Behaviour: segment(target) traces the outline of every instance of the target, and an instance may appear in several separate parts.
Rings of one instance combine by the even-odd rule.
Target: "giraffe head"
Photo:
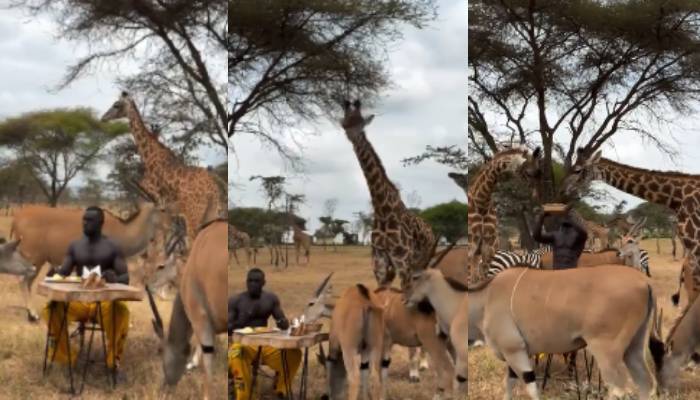
[[[361,104],[360,100],[356,100],[352,103],[346,99],[343,104],[343,108],[344,114],[342,119],[340,119],[340,123],[343,128],[350,139],[364,134],[365,127],[371,123],[375,115],[370,115],[364,118],[361,113]]]
[[[131,98],[128,93],[124,91],[120,97],[102,117],[100,121],[105,122],[117,119],[126,118],[128,117],[127,113],[131,100]]]
[[[566,198],[573,199],[579,197],[582,190],[590,185],[592,181],[601,179],[601,172],[599,168],[599,163],[602,152],[598,151],[591,155],[587,154],[582,148],[577,149],[577,158],[568,175],[563,181],[561,192]]]

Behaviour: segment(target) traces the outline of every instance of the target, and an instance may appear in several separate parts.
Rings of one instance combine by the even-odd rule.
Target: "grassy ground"
[[[368,247],[338,247],[337,252],[330,247],[324,251],[322,247],[313,247],[311,251],[311,264],[299,266],[291,263],[287,270],[276,271],[271,265],[259,265],[266,273],[267,284],[265,289],[278,294],[285,312],[289,318],[299,315],[306,303],[321,280],[331,272],[335,272],[332,281],[335,295],[340,295],[348,287],[356,283],[363,283],[372,288],[376,287],[372,272]],[[408,351],[404,348],[396,346],[393,351],[387,391],[388,399],[405,399],[420,400],[431,399],[436,390],[434,373],[430,371],[421,372],[421,382],[412,384],[408,380]],[[325,390],[325,372],[311,353],[309,369],[310,386],[309,399],[317,399]],[[244,290],[245,269],[234,263],[229,273],[229,286],[231,294]],[[269,263],[269,256],[266,251],[261,251],[257,259],[262,264]],[[262,392],[271,394],[271,383],[268,379]],[[295,260],[293,248],[289,250],[291,261]],[[294,386],[298,389],[298,376]],[[244,258],[241,251],[240,257]],[[327,332],[327,326],[323,329]],[[318,350],[314,347],[313,352]]]
[[[677,290],[678,276],[681,266],[681,261],[673,261],[671,255],[671,246],[669,241],[662,241],[661,254],[657,254],[655,240],[642,243],[642,247],[650,251],[650,266],[652,277],[652,283],[657,294],[659,307],[663,309],[663,334],[666,335],[679,310],[672,306],[669,296]],[[503,382],[505,375],[505,364],[494,357],[490,349],[486,348],[470,349],[469,358],[469,399],[488,400],[502,399],[504,393]],[[577,399],[576,393],[571,386],[572,380],[568,379],[565,366],[560,357],[555,357],[552,368],[556,378],[548,383],[542,399]],[[679,389],[663,395],[662,399],[700,399],[700,371],[682,371]],[[527,399],[523,385],[519,383],[515,398]],[[579,355],[579,377],[583,376],[583,361]],[[537,370],[538,379],[542,378],[542,362]],[[594,386],[597,390],[597,370],[595,370]],[[682,298],[687,300],[684,292]]]
[[[69,386],[67,376],[56,365],[45,379],[42,375],[42,365],[46,331],[46,324],[30,324],[26,319],[26,313],[19,307],[23,304],[16,277],[0,274],[0,306],[2,326],[0,330],[0,393],[0,399],[66,399],[71,397],[64,392]],[[160,354],[157,353],[158,342],[151,325],[152,313],[146,301],[129,303],[132,326],[129,332],[122,363],[128,382],[118,385],[114,391],[109,386],[103,365],[101,343],[97,339],[97,349],[92,350],[96,365],[88,369],[86,385],[81,399],[154,399],[158,397],[163,377]],[[217,345],[213,399],[226,399],[225,338],[221,337]],[[172,399],[201,399],[201,370],[186,375],[180,382]],[[170,316],[171,303],[156,301],[167,328]],[[8,235],[10,218],[0,216],[0,235]],[[35,295],[33,299],[34,309],[40,309],[46,302],[45,298]]]

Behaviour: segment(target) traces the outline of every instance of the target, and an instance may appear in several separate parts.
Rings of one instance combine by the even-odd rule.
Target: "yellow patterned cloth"
[[[236,399],[243,400],[247,400],[250,396],[252,381],[252,365],[257,353],[257,348],[242,345],[239,343],[231,343],[228,352],[228,360],[229,370],[233,378],[235,387]],[[261,353],[261,364],[269,367],[276,372],[278,378],[275,385],[275,391],[286,395],[286,390],[282,362],[282,351],[287,351],[286,355],[290,380],[292,381],[300,365],[302,353],[300,349],[282,350],[267,346],[263,346]],[[259,376],[256,385],[259,389]]]
[[[64,303],[58,302],[54,307],[49,328],[50,343],[48,356],[50,361],[55,354],[54,361],[64,364],[68,363],[68,351],[65,330],[61,331],[64,309]],[[124,302],[115,301],[114,332],[117,338],[116,346],[117,365],[123,353],[129,325],[129,310]],[[68,322],[80,322],[97,321],[97,303],[71,302],[68,308]],[[107,363],[112,368],[115,355],[112,351],[113,332],[112,321],[112,302],[100,302],[103,325],[107,342]],[[42,312],[42,319],[48,323],[50,312],[50,303],[47,303]],[[78,348],[71,346],[71,361],[74,366],[77,357]],[[56,336],[58,344],[56,349]]]

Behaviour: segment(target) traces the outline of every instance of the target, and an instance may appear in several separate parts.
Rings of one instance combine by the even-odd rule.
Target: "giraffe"
[[[284,232],[284,229],[278,225],[269,223],[264,225],[262,228],[262,234],[264,242],[269,249],[271,262],[269,263],[279,269],[280,262],[284,263],[284,255],[281,250],[282,236]]]
[[[519,147],[502,150],[495,154],[493,158],[484,164],[470,183],[466,174],[454,173],[447,174],[466,192],[468,204],[468,242],[480,255],[481,261],[468,265],[476,269],[468,271],[470,282],[479,281],[484,277],[491,259],[498,248],[498,221],[493,202],[491,200],[493,191],[500,176],[508,172],[526,175],[531,173],[530,169],[535,165],[540,155],[539,147],[530,155],[526,148]]]
[[[310,259],[311,236],[307,234],[296,224],[292,224],[293,234],[293,241],[295,246],[296,256],[296,263],[299,264],[299,253],[302,246],[304,249],[307,264],[309,263]]]
[[[228,244],[230,256],[232,256],[235,258],[236,262],[240,264],[236,253],[236,249],[243,248],[246,255],[247,262],[246,269],[249,267],[251,260],[251,240],[249,235],[245,232],[237,228],[234,225],[230,224],[228,226]]]
[[[380,287],[389,287],[398,273],[404,295],[410,291],[413,272],[426,268],[435,252],[437,241],[430,226],[421,218],[409,211],[403,202],[396,186],[391,182],[379,157],[365,135],[365,127],[371,123],[375,115],[364,117],[361,112],[361,102],[357,100],[351,104],[348,100],[344,102],[344,115],[340,122],[359,162],[368,186],[374,211],[373,226],[371,234],[373,269],[376,281]]]
[[[193,242],[199,227],[218,218],[222,218],[226,214],[225,197],[213,176],[204,168],[184,165],[172,151],[159,141],[157,136],[147,128],[135,103],[128,93],[122,92],[120,97],[102,117],[102,122],[124,118],[128,118],[131,132],[141,158],[145,166],[144,176],[139,185],[142,189],[162,205],[174,204],[178,214],[184,215],[189,243]]]
[[[700,290],[700,270],[697,263],[700,257],[700,176],[670,171],[661,171],[649,170],[622,164],[602,157],[601,150],[589,156],[579,148],[577,159],[569,174],[562,183],[562,194],[567,197],[574,198],[578,196],[581,190],[595,180],[602,181],[623,191],[641,198],[653,203],[666,206],[674,212],[678,221],[677,230],[686,253],[686,258],[685,262],[692,266],[692,282],[697,284],[695,291]]]

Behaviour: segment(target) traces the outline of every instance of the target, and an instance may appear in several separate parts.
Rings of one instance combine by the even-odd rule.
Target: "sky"
[[[58,40],[56,26],[46,17],[32,17],[18,10],[5,10],[8,0],[0,0],[0,81],[0,119],[39,109],[71,107],[92,107],[100,115],[108,109],[117,99],[121,89],[115,85],[118,75],[134,72],[135,64],[126,62],[98,68],[69,87],[59,92],[51,91],[64,77],[67,67],[76,61],[86,50],[85,44]],[[223,151],[211,148],[203,148],[199,156],[202,165],[215,165],[225,161]],[[96,169],[101,179],[105,179],[110,166],[102,164]],[[80,175],[74,184],[80,185],[84,178]]]
[[[422,31],[409,26],[403,30],[404,38],[389,54],[389,71],[395,86],[383,94],[373,108],[362,110],[366,114],[375,114],[374,122],[366,128],[367,136],[382,160],[389,178],[400,186],[405,201],[408,194],[415,191],[420,198],[420,209],[452,200],[466,201],[466,195],[446,175],[452,169],[430,161],[414,166],[404,167],[400,160],[422,153],[426,146],[455,145],[466,146],[466,88],[467,10],[463,0],[438,0],[438,18]],[[250,136],[236,136],[233,141],[237,154],[229,153],[229,177],[237,186],[230,191],[229,198],[238,207],[265,207],[264,197],[260,191],[259,181],[248,181],[251,175],[278,175],[289,176],[286,188],[289,193],[304,194],[307,200],[297,214],[307,219],[307,231],[312,233],[321,225],[317,218],[323,215],[325,200],[332,198],[339,199],[334,217],[354,221],[354,211],[370,211],[370,198],[367,185],[351,145],[337,121],[321,120],[312,125],[300,127],[303,131],[313,131],[316,135],[294,135],[302,148],[306,167],[306,174],[294,174],[277,155]],[[334,118],[340,118],[340,108]],[[288,145],[298,146],[291,140]]]

